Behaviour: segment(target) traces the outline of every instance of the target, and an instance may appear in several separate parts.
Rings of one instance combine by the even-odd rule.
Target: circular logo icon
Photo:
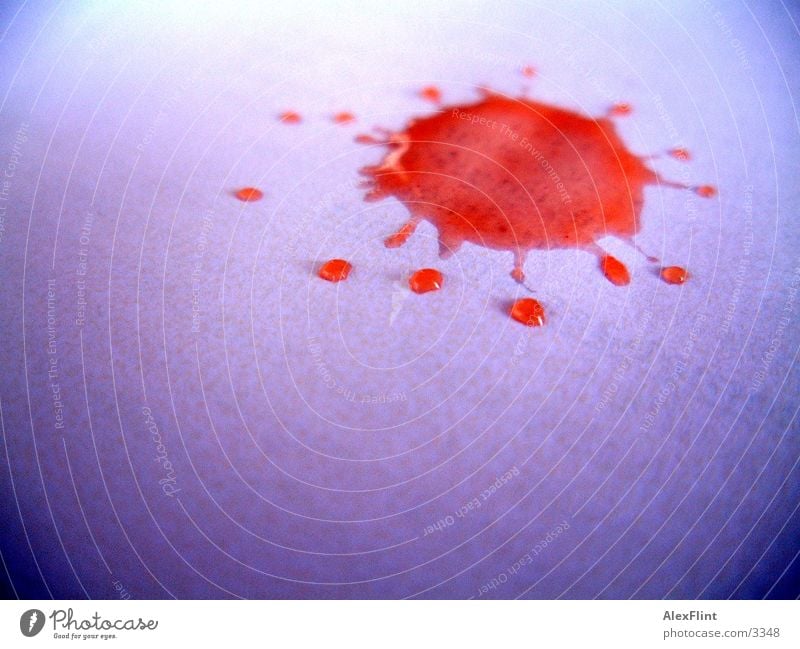
[[[44,626],[45,622],[45,615],[41,610],[35,609],[30,609],[22,614],[20,621],[20,629],[23,635],[27,637],[32,637],[38,634]]]

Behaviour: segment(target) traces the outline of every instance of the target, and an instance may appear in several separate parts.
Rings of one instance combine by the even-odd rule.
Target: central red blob
[[[404,131],[391,135],[388,144],[392,149],[380,164],[361,171],[371,179],[370,201],[394,196],[406,205],[412,217],[400,230],[385,241],[388,247],[402,246],[423,218],[438,228],[441,254],[446,257],[467,241],[493,249],[513,251],[515,258],[514,278],[522,282],[525,253],[531,249],[583,247],[603,258],[604,254],[594,243],[603,236],[612,235],[628,240],[639,230],[645,186],[661,181],[658,175],[626,148],[609,117],[593,118],[535,101],[489,94],[476,103],[445,108],[433,115],[411,121]],[[627,270],[615,267],[611,273],[608,258],[604,270],[616,284],[627,283]]]

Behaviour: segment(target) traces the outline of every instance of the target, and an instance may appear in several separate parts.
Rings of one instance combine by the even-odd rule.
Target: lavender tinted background
[[[798,554],[798,245],[797,12],[788,6],[734,3],[444,3],[368,9],[357,3],[199,9],[189,2],[3,5],[2,187],[0,245],[2,460],[2,577],[9,597],[154,597],[471,597],[592,598],[797,597]],[[469,101],[478,83],[516,94],[525,63],[538,67],[534,96],[595,115],[615,101],[630,101],[636,110],[619,128],[632,150],[645,154],[687,145],[695,157],[689,165],[662,158],[652,165],[667,177],[720,187],[714,201],[669,189],[649,189],[639,244],[668,263],[688,266],[693,279],[681,288],[661,283],[642,257],[611,240],[603,243],[634,271],[631,286],[617,289],[603,279],[592,256],[574,250],[533,253],[525,268],[550,316],[549,326],[532,332],[509,321],[503,309],[522,292],[509,276],[510,255],[469,246],[439,262],[434,229],[424,224],[404,249],[387,251],[381,240],[406,217],[399,203],[364,204],[356,170],[381,158],[382,150],[353,144],[353,136],[375,124],[395,129],[432,107],[415,96],[422,85],[437,83],[449,102]],[[431,264],[447,274],[445,291],[420,297],[402,289],[408,270]],[[356,265],[349,281],[333,286],[312,277],[316,263],[340,255]],[[263,202],[243,205],[230,190],[253,183],[267,192]],[[274,118],[283,109],[299,110],[306,120],[290,128]],[[333,125],[329,115],[343,109],[358,114],[356,126]],[[63,428],[57,427],[53,384],[63,404]],[[86,320],[75,323],[83,297]]]

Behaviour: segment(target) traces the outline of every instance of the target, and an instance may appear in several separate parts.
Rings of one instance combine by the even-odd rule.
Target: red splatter
[[[523,76],[527,78],[531,78],[535,76],[537,72],[535,66],[527,65],[522,68],[521,72]]]
[[[440,103],[442,98],[441,92],[439,88],[435,86],[426,86],[419,93],[422,98],[428,101],[435,103]]]
[[[689,276],[688,270],[678,266],[669,266],[661,269],[660,274],[662,279],[669,284],[682,284],[686,282]]]
[[[417,293],[425,293],[441,289],[443,282],[443,277],[441,272],[435,269],[427,268],[416,271],[409,277],[409,286],[411,290]]]
[[[387,247],[403,246],[422,219],[430,221],[439,231],[441,257],[457,250],[464,241],[514,254],[515,264],[512,276],[522,283],[527,250],[578,247],[599,255],[605,277],[619,286],[631,281],[627,270],[619,260],[606,255],[594,242],[609,234],[629,243],[640,229],[645,187],[657,184],[686,189],[690,187],[663,179],[625,146],[610,117],[590,117],[562,108],[524,98],[512,98],[489,92],[479,102],[442,108],[436,114],[411,120],[404,130],[389,135],[386,144],[390,149],[380,164],[362,169],[371,184],[366,200],[378,200],[393,196],[403,202],[411,215],[404,225],[384,241]],[[712,197],[716,192],[710,185],[692,188],[700,196]],[[614,113],[629,112],[629,104],[616,104]]]
[[[333,122],[340,124],[346,124],[351,123],[355,121],[355,115],[350,112],[340,112],[333,115]]]
[[[338,282],[347,279],[352,269],[352,264],[345,260],[341,259],[331,259],[323,264],[320,268],[318,272],[319,277],[331,282]]]
[[[511,317],[524,325],[532,327],[537,326],[543,326],[545,323],[545,312],[543,306],[536,300],[532,298],[522,298],[514,303],[510,310]]]
[[[236,191],[234,195],[238,199],[245,202],[253,202],[261,200],[263,197],[263,192],[257,188],[253,187],[245,187]]]
[[[380,164],[362,170],[372,184],[366,200],[379,200],[392,195],[402,201],[410,212],[410,219],[384,242],[389,247],[401,246],[411,235],[421,219],[428,220],[438,228],[442,256],[458,249],[464,240],[493,249],[513,251],[515,258],[514,278],[522,282],[524,258],[529,249],[580,247],[596,252],[595,240],[610,234],[628,240],[639,230],[645,186],[664,181],[624,146],[611,119],[587,117],[568,110],[529,100],[490,94],[476,103],[450,107],[431,116],[413,119],[404,130],[388,137],[389,152]]]
[[[294,111],[286,111],[281,113],[279,117],[280,121],[286,124],[296,124],[301,122],[302,118],[300,114]]]

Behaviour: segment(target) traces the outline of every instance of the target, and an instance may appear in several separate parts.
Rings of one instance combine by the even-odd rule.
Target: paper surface
[[[6,180],[0,254],[3,331],[1,392],[5,447],[3,556],[19,596],[114,597],[117,580],[136,597],[421,597],[797,597],[797,422],[799,135],[795,99],[800,71],[795,11],[785,7],[680,3],[446,3],[387,6],[320,2],[287,6],[99,3],[4,10],[2,136]],[[386,249],[382,241],[408,217],[399,201],[364,202],[358,169],[379,162],[385,150],[352,141],[375,125],[394,130],[434,108],[417,95],[429,83],[441,87],[445,105],[473,100],[479,85],[531,96],[595,116],[622,100],[635,108],[618,128],[632,150],[645,156],[683,145],[693,153],[687,164],[662,155],[651,166],[668,179],[718,186],[719,196],[709,201],[670,187],[647,189],[640,248],[692,273],[684,286],[667,286],[641,254],[611,239],[601,243],[631,267],[632,284],[620,289],[604,279],[593,256],[576,250],[533,251],[526,264],[527,277],[548,312],[548,326],[530,331],[507,317],[508,303],[528,293],[510,278],[511,254],[469,245],[440,261],[435,229],[425,222],[401,249]],[[419,297],[404,288],[410,270],[433,265],[445,273],[445,290]],[[353,262],[351,278],[337,285],[318,280],[313,270],[331,256]],[[243,204],[230,194],[242,185],[262,188],[263,201]],[[358,117],[354,125],[334,124],[330,115],[346,109]],[[283,125],[276,117],[287,109],[302,114],[301,124]],[[538,69],[533,81],[519,75],[525,64]]]

